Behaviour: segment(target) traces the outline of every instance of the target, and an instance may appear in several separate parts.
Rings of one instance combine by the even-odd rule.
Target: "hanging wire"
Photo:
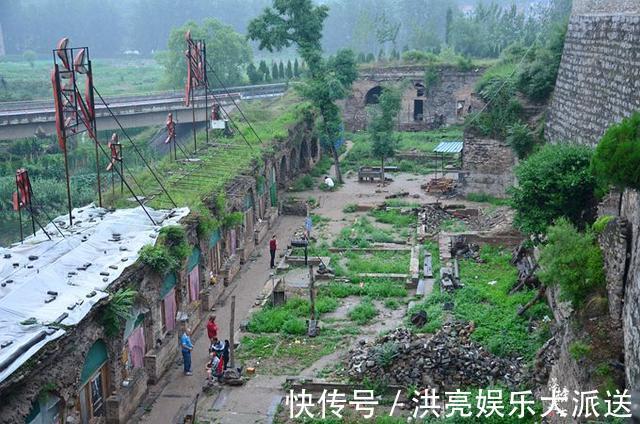
[[[130,142],[139,156],[142,160],[160,186],[162,190],[167,196],[175,208],[177,205],[171,197],[170,195],[144,156],[140,151],[137,146],[128,134],[122,125],[117,117],[113,112],[98,90],[94,86],[94,90],[99,97],[102,102],[105,106],[112,117],[115,120],[119,127]],[[123,176],[120,177],[124,180]],[[130,171],[128,172],[132,175]]]

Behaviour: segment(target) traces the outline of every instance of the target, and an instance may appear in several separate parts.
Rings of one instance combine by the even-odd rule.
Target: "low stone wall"
[[[108,397],[106,401],[106,424],[118,424],[126,422],[136,409],[143,398],[146,394],[148,386],[147,382],[146,373],[139,369],[135,376],[126,388],[122,386],[118,389],[117,394]]]

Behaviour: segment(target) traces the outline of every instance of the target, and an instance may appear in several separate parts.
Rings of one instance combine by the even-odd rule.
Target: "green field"
[[[93,59],[92,63],[95,87],[104,95],[120,95],[143,94],[168,89],[163,83],[164,68],[153,59]],[[4,84],[0,82],[0,101],[13,101],[47,99],[51,98],[51,89],[50,74],[53,63],[49,60],[38,60],[33,62],[33,66],[26,61],[14,62],[0,60],[0,76],[4,79]]]

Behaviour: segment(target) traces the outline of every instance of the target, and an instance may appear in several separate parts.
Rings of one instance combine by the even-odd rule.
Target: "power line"
[[[107,103],[96,88],[94,86],[94,90],[99,97],[102,102],[105,106],[124,134],[131,143],[135,150],[143,161],[144,163],[169,199],[175,208],[177,205],[173,200],[164,186],[145,158],[140,151],[137,146],[125,130],[121,124],[117,117],[113,112]],[[123,175],[122,177],[124,182]]]
[[[261,145],[263,142],[240,107],[235,101],[225,85],[220,78],[208,61],[205,62],[207,66],[215,77],[220,85],[227,95],[231,100],[234,105],[238,110],[245,121],[258,140]],[[248,142],[243,134],[243,138]],[[237,127],[234,122],[234,127],[235,125],[237,129]],[[214,97],[215,100],[215,94]]]

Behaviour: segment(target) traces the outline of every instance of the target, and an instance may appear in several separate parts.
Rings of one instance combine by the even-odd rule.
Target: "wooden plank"
[[[386,273],[360,273],[356,275],[360,278],[377,278],[386,279],[401,280],[405,280],[409,278],[408,274]]]
[[[398,246],[396,247],[382,247],[360,248],[329,248],[329,251],[332,252],[337,253],[350,251],[357,252],[406,252],[411,251],[411,248],[406,246]]]
[[[410,271],[411,278],[414,283],[418,283],[419,277],[419,255],[420,247],[416,245],[412,248],[411,253],[410,264],[410,268],[409,273]]]

